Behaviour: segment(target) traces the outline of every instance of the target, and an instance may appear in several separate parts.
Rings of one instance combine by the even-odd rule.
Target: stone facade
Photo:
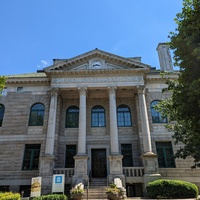
[[[26,186],[30,186],[32,177],[42,176],[42,194],[51,192],[52,177],[53,173],[65,173],[66,184],[75,184],[80,180],[86,185],[89,178],[98,177],[98,172],[93,171],[95,167],[102,171],[100,166],[95,166],[95,160],[101,152],[103,161],[96,161],[104,165],[105,177],[109,182],[113,182],[114,178],[120,178],[124,186],[132,184],[141,184],[145,190],[147,182],[160,178],[180,179],[193,182],[200,186],[196,174],[200,174],[200,169],[191,169],[194,159],[176,159],[174,166],[163,167],[157,156],[159,143],[170,144],[174,153],[180,146],[174,146],[171,133],[164,127],[165,123],[155,123],[152,119],[151,102],[167,98],[171,94],[163,94],[162,89],[166,87],[165,82],[166,78],[177,78],[176,71],[162,78],[160,75],[160,71],[140,62],[140,60],[132,58],[125,58],[96,49],[94,50],[70,59],[54,60],[54,64],[37,73],[8,76],[4,93],[0,98],[0,102],[5,108],[2,125],[0,129],[0,189],[5,186],[14,191],[19,191]],[[38,166],[33,169],[24,169],[25,152],[28,145],[36,145],[40,145]],[[37,126],[30,125],[30,112],[33,105],[39,103],[44,106],[43,125]],[[79,108],[79,125],[75,127],[66,127],[66,111],[71,105]],[[93,126],[92,109],[97,105],[104,108],[105,124]],[[124,104],[129,110],[130,125],[119,126],[117,108]],[[66,160],[69,155],[66,150],[67,146],[71,147],[75,146],[74,165],[66,168]],[[167,151],[168,147],[161,147],[162,151]],[[30,157],[29,162],[33,161],[34,157]],[[130,163],[124,165],[125,160]]]

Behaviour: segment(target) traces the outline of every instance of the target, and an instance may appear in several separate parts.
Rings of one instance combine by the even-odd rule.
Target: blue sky
[[[44,68],[52,64],[52,59],[57,58],[70,58],[97,48],[120,56],[129,57],[141,56],[143,62],[159,69],[159,63],[156,48],[159,43],[168,41],[168,36],[170,31],[174,31],[177,26],[174,21],[176,14],[182,10],[182,0],[0,0],[0,22],[1,26],[0,37],[0,75],[19,74],[24,73],[35,72]]]

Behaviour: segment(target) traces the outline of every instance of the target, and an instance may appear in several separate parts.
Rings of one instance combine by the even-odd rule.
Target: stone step
[[[104,187],[97,187],[99,188],[95,188],[91,189],[91,188],[85,191],[83,198],[84,199],[91,199],[89,200],[94,199],[107,199],[107,197],[106,192]]]
[[[103,178],[92,178],[90,183],[90,187],[93,186],[107,186],[107,179]]]

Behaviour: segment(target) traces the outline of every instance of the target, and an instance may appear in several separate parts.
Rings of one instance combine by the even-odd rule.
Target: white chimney
[[[157,49],[159,58],[160,66],[161,71],[166,71],[168,72],[173,71],[173,68],[171,56],[170,52],[169,47],[166,43],[159,43]]]

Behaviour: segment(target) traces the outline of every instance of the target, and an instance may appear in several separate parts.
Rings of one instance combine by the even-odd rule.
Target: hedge
[[[20,194],[18,193],[7,192],[4,192],[0,193],[0,199],[3,200],[20,200]]]
[[[158,180],[148,183],[147,188],[147,197],[154,198],[193,198],[197,198],[198,194],[199,194],[198,187],[194,184],[189,182],[178,180],[169,180],[161,179],[159,180]]]
[[[48,194],[50,195],[45,195],[37,197],[34,197],[33,200],[67,200],[67,199],[66,195],[62,194]]]

